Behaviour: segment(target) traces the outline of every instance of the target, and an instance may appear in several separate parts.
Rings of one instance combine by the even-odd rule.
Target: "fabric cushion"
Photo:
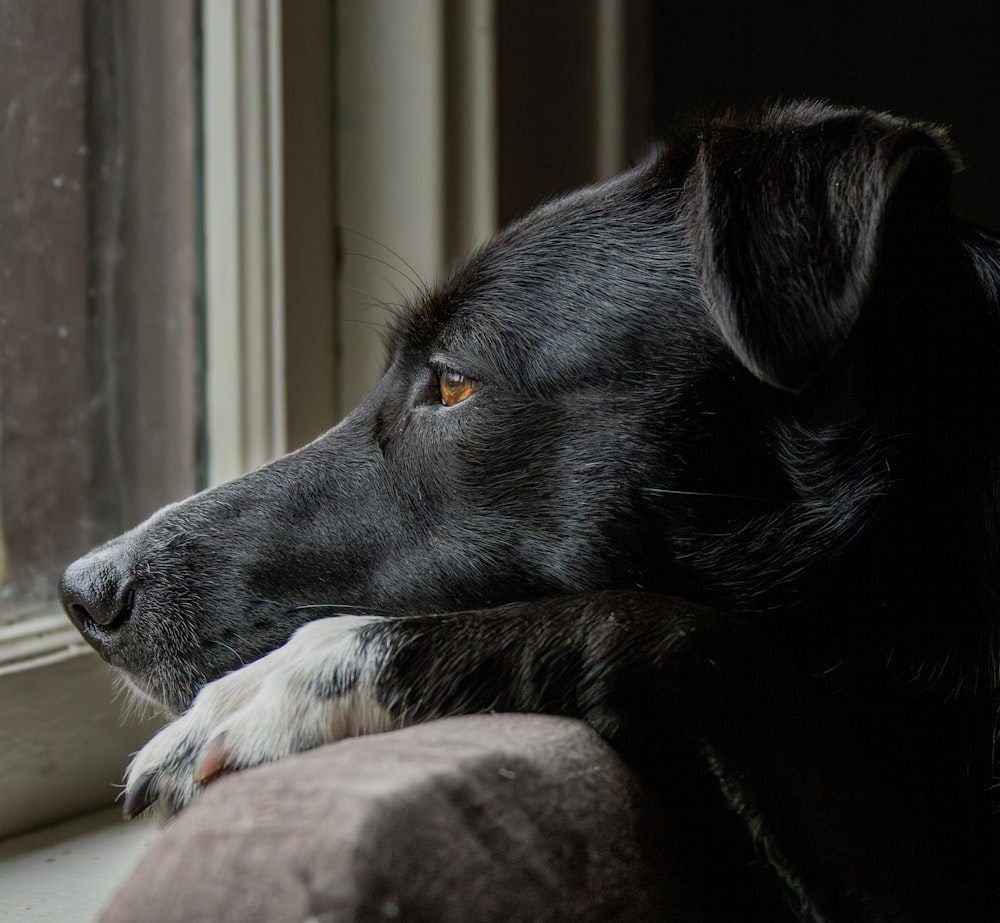
[[[225,923],[381,920],[474,921],[590,921],[698,918],[675,876],[667,889],[662,878],[663,833],[638,780],[608,746],[580,722],[546,716],[497,715],[453,718],[329,745],[270,766],[228,776],[210,785],[201,800],[180,815],[138,865],[101,918],[101,923],[134,923],[139,920]]]

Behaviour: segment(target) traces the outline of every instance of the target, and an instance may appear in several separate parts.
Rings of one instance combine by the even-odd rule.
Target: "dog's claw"
[[[130,786],[126,792],[123,804],[123,817],[127,820],[131,820],[139,816],[158,799],[158,794],[155,784],[158,773],[150,772],[141,776],[134,785]]]
[[[195,783],[203,785],[228,772],[230,768],[227,764],[231,753],[225,743],[225,734],[218,734],[204,750],[195,769],[194,778]]]

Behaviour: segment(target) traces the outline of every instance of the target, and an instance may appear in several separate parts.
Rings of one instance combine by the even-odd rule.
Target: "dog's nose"
[[[132,585],[112,562],[96,553],[80,559],[69,566],[60,579],[58,589],[60,600],[69,618],[90,644],[101,652],[106,634],[120,627],[128,618],[131,612],[134,596]]]

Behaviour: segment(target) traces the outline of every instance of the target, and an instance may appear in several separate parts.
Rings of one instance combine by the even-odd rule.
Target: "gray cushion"
[[[381,920],[460,921],[593,921],[697,918],[681,893],[668,893],[647,843],[650,816],[641,786],[614,752],[581,722],[544,716],[502,715],[453,718],[327,746],[270,766],[225,777],[210,786],[201,801],[178,817],[137,867],[101,918],[101,923],[171,921],[224,923]]]

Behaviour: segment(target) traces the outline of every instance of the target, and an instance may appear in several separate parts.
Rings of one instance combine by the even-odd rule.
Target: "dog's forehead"
[[[484,352],[522,370],[527,364],[557,368],[572,360],[591,363],[599,353],[611,359],[617,345],[620,349],[669,325],[671,311],[700,309],[701,289],[676,186],[664,182],[651,162],[602,185],[586,188],[544,205],[502,231],[409,312],[398,333],[407,346],[428,355]]]

